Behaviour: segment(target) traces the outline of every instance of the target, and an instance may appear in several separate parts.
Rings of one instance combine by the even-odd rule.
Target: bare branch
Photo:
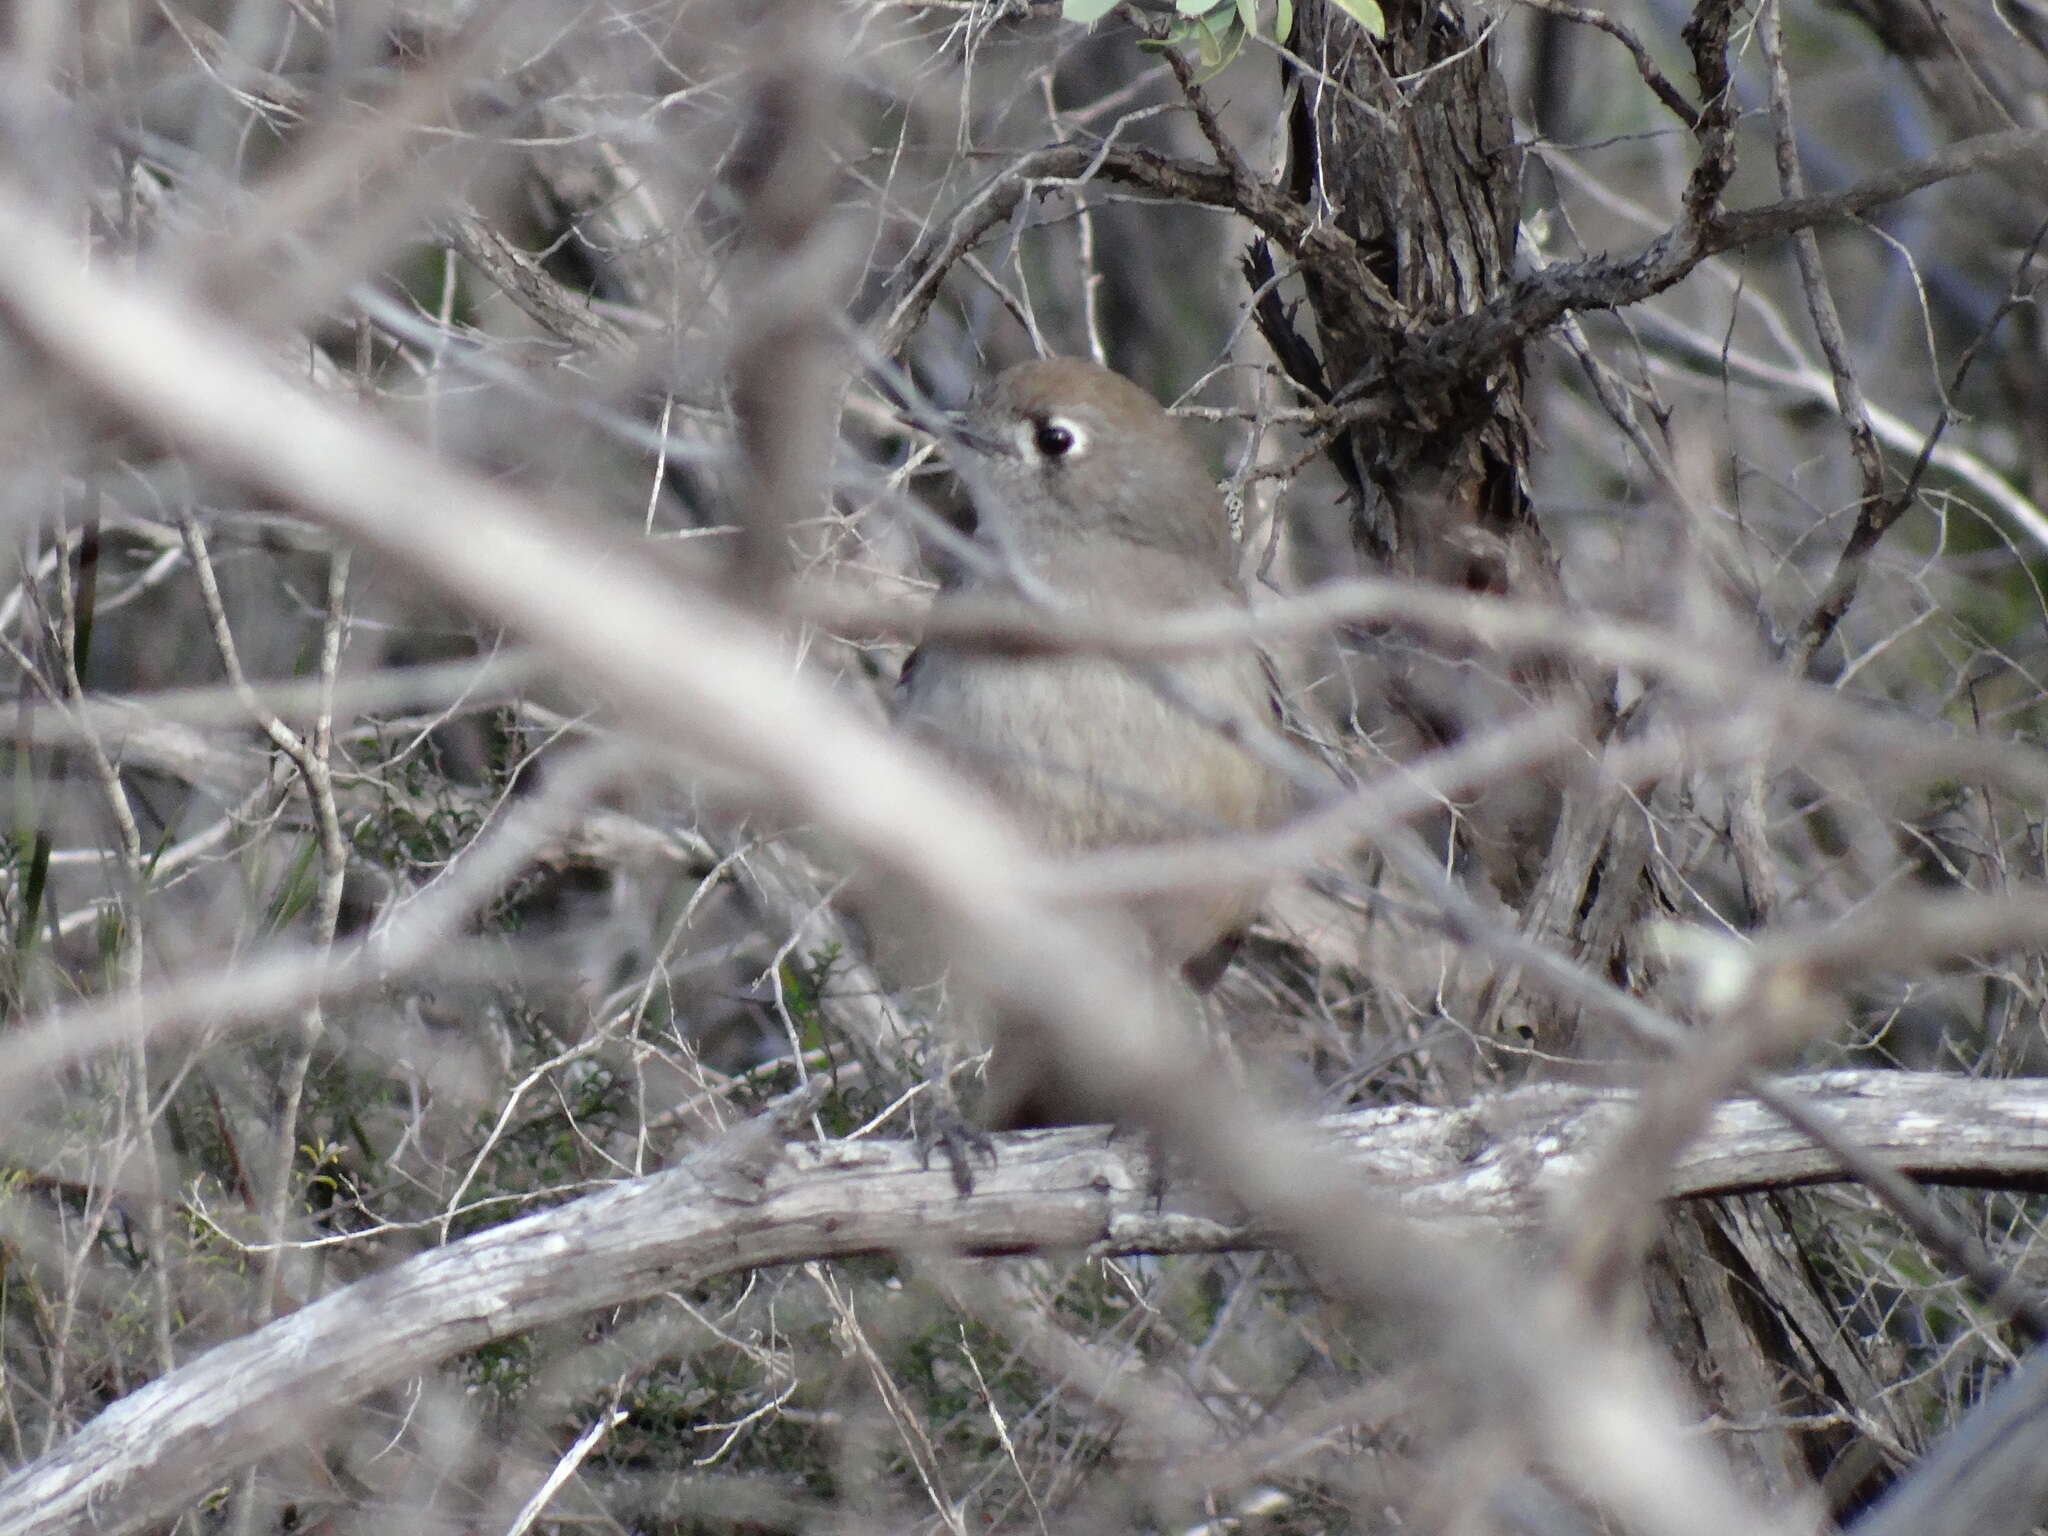
[[[340,1407],[464,1349],[736,1270],[885,1251],[967,1254],[1089,1249],[1106,1254],[1216,1251],[1260,1242],[1261,1236],[1198,1189],[1159,1207],[1141,1150],[1088,1129],[1004,1137],[1000,1159],[968,1198],[904,1144],[828,1142],[782,1146],[775,1118],[764,1116],[675,1167],[425,1253],[227,1344],[130,1395],[54,1452],[0,1483],[0,1525],[20,1536],[56,1536],[90,1517],[96,1532],[117,1536],[179,1511],[238,1464],[285,1444]],[[1463,1227],[1526,1228],[1598,1166],[1597,1157],[1633,1112],[1629,1094],[1554,1087],[1522,1091],[1446,1112],[1410,1107],[1360,1112],[1329,1121],[1353,1169],[1418,1217]],[[1848,1133],[1922,1177],[2032,1187],[2048,1177],[2048,1083],[1973,1082],[1926,1074],[1841,1072],[1789,1084],[1834,1114]],[[1673,1170],[1669,1198],[1694,1198],[1838,1179],[1843,1166],[1756,1102],[1723,1104]]]

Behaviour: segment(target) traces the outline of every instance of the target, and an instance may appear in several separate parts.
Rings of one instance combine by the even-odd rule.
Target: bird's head
[[[1056,358],[1019,364],[998,375],[961,416],[947,450],[971,494],[983,533],[1027,556],[1075,540],[1112,539],[1187,555],[1226,573],[1234,569],[1235,551],[1220,498],[1193,437],[1145,391],[1122,376],[1082,359]]]

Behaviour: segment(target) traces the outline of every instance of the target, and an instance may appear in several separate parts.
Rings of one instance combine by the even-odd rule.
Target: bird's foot
[[[917,1140],[922,1165],[928,1169],[935,1151],[943,1154],[957,1194],[963,1199],[972,1194],[975,1184],[972,1161],[977,1155],[993,1167],[998,1160],[993,1137],[951,1106],[933,1107],[923,1120]]]
[[[1168,1182],[1168,1152],[1164,1141],[1157,1131],[1149,1128],[1141,1130],[1119,1123],[1111,1126],[1110,1136],[1112,1143],[1130,1136],[1137,1136],[1143,1153],[1145,1173],[1145,1195],[1155,1211],[1163,1210]]]

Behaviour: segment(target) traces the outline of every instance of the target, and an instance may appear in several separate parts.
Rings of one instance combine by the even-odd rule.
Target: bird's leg
[[[973,1160],[979,1156],[992,1168],[998,1160],[994,1141],[987,1131],[961,1109],[953,1083],[954,1061],[942,1062],[932,1076],[917,1127],[916,1141],[922,1165],[929,1169],[934,1152],[942,1152],[959,1198],[970,1196],[975,1186]]]
[[[1136,1133],[1140,1136],[1146,1169],[1145,1194],[1155,1212],[1163,1211],[1168,1184],[1168,1152],[1164,1137],[1156,1127],[1144,1127]],[[1111,1127],[1112,1141],[1125,1135],[1134,1128],[1120,1123]]]

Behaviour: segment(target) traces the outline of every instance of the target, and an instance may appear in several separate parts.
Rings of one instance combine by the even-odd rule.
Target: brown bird
[[[1241,739],[1280,743],[1270,670],[1259,653],[1245,646],[1142,669],[1110,658],[1002,655],[929,641],[911,657],[899,688],[897,715],[909,730],[932,743],[1056,855],[1261,829],[1281,821],[1300,799],[1291,777]],[[1061,358],[1024,363],[1001,374],[967,411],[947,449],[977,511],[975,539],[989,558],[952,576],[943,596],[1009,596],[1015,586],[1080,609],[1137,620],[1145,614],[1243,604],[1237,552],[1220,496],[1193,438],[1154,399],[1127,379],[1086,361]],[[1154,961],[1206,989],[1219,976],[1260,898],[1256,886],[1146,897],[1131,910]],[[983,1122],[994,1130],[1109,1119],[1113,1104],[1063,1074],[1034,1034],[996,1023]]]

